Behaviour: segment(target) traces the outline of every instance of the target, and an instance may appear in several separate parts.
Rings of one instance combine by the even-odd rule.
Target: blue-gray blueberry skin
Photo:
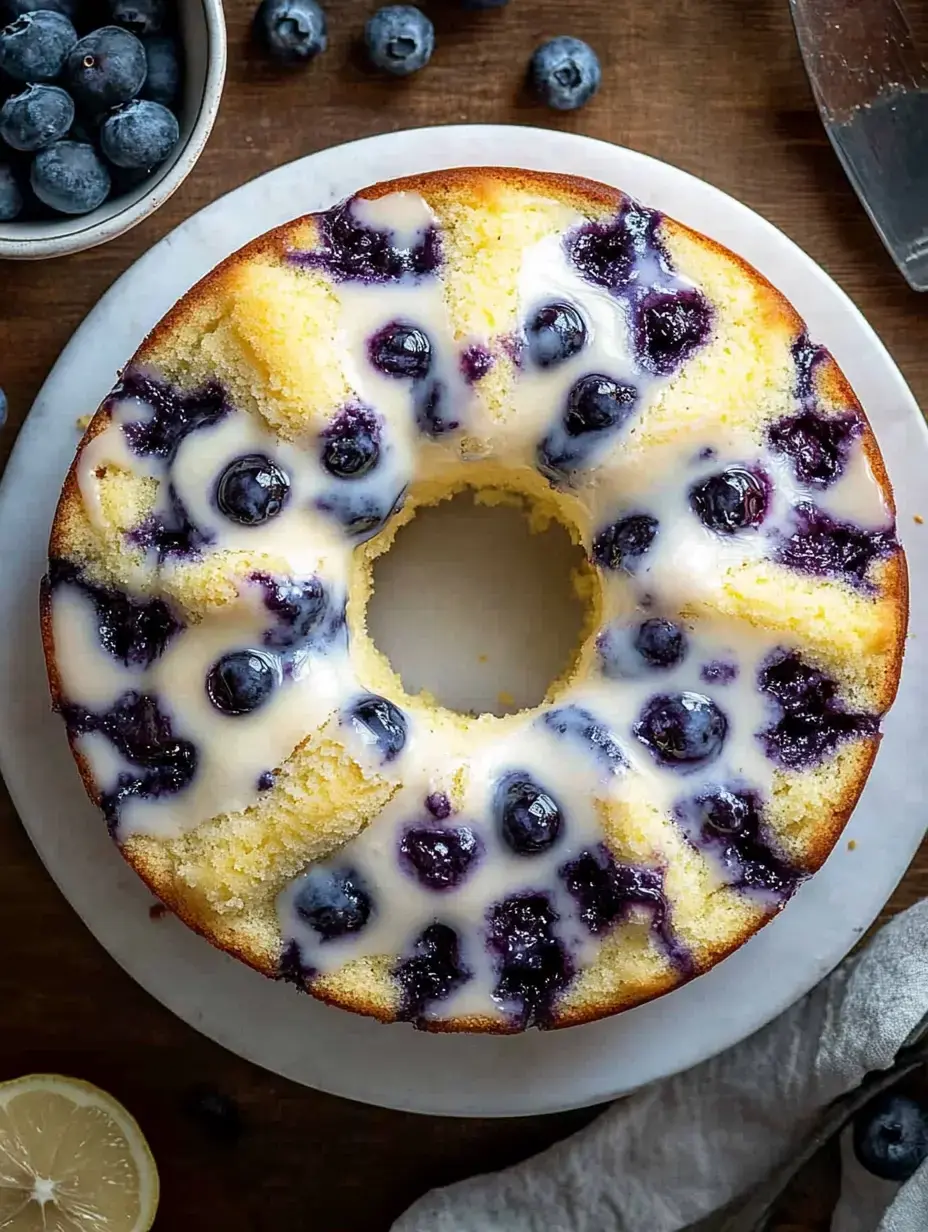
[[[94,113],[128,102],[138,94],[144,83],[147,71],[146,52],[141,40],[129,31],[116,26],[106,26],[92,32],[75,44],[68,55],[63,82],[78,104]]]
[[[537,48],[530,63],[530,78],[536,92],[543,102],[556,110],[572,110],[582,107],[599,89],[602,76],[598,57],[591,47],[583,41],[569,36],[561,36],[550,40]]]
[[[111,182],[108,170],[92,146],[65,140],[39,152],[33,164],[30,179],[33,191],[44,204],[66,215],[86,214],[100,206],[109,194]]]
[[[77,32],[69,19],[61,13],[48,10],[41,10],[19,17],[0,31],[0,69],[15,81],[31,83],[52,81],[59,76],[71,51],[77,43]]]
[[[56,86],[44,84],[29,85],[21,92],[8,98],[0,108],[0,137],[13,149],[24,152],[33,152],[47,147],[67,135],[75,116],[75,106],[67,92]]]
[[[433,53],[435,43],[434,28],[428,17],[418,8],[408,5],[391,5],[380,9],[370,18],[365,27],[364,40],[369,58],[373,66],[394,76],[407,76],[423,68],[429,61]]]
[[[323,10],[316,0],[263,0],[255,13],[253,28],[256,39],[266,53],[278,63],[296,66],[308,63],[327,49],[327,20]]]
[[[136,99],[115,109],[104,122],[100,135],[101,149],[111,163],[119,167],[130,169],[152,168],[164,162],[177,145],[180,135],[178,120],[168,108],[157,102]]]
[[[0,222],[8,222],[17,219],[23,210],[24,202],[22,193],[12,170],[8,165],[0,164]]]

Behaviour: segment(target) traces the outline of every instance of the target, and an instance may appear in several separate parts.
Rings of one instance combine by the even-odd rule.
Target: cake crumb
[[[497,697],[498,703],[502,706],[511,706],[515,704],[515,699],[512,694],[507,691],[500,691]]]
[[[913,517],[914,522],[919,525],[924,524],[924,519],[922,515],[916,514]]]
[[[156,921],[162,919],[169,912],[167,907],[164,903],[158,902],[151,905],[149,909],[149,916],[151,920]]]
[[[482,663],[486,663],[488,660],[488,656],[485,654],[479,654],[478,657],[478,662]]]
[[[847,844],[848,851],[852,851],[856,850],[857,846],[856,840],[850,839]]]
[[[89,413],[78,417],[75,421],[75,425],[78,431],[84,432],[89,425],[93,417],[93,413]]]

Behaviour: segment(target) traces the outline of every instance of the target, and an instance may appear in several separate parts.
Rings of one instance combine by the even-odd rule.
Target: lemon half
[[[0,1231],[5,1232],[147,1232],[153,1222],[158,1203],[159,1183],[155,1162],[138,1124],[120,1103],[89,1083],[57,1075],[38,1074],[0,1084]]]

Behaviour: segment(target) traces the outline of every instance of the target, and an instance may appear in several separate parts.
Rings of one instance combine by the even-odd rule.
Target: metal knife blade
[[[909,284],[918,291],[928,290],[928,74],[898,0],[790,0],[792,15],[807,72],[825,128],[848,177],[884,243]]]

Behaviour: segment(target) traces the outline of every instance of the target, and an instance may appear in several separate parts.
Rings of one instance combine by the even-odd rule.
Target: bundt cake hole
[[[532,499],[517,493],[466,490],[440,503],[419,507],[413,520],[399,529],[391,548],[373,562],[373,591],[367,610],[367,630],[410,694],[426,692],[441,705],[458,713],[505,715],[535,707],[572,677],[583,642],[593,624],[592,572],[565,524],[549,517],[532,522]]]

